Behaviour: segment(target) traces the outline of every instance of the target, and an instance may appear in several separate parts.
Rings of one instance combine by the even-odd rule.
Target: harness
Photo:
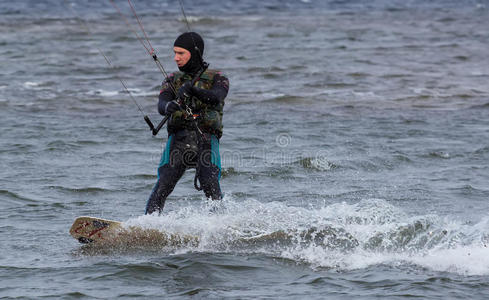
[[[207,106],[202,103],[196,104],[197,101],[202,102],[196,98],[192,96],[193,97],[186,97],[185,99],[181,99],[179,104],[183,110],[183,114],[182,116],[186,123],[188,122],[192,124],[193,129],[196,133],[198,146],[199,150],[198,154],[203,155],[203,146],[207,140],[206,135],[204,134],[199,126],[198,121],[201,118],[201,114],[193,111],[192,108],[201,108]],[[193,85],[201,83],[200,79],[204,79],[208,82],[212,82],[214,76],[206,76],[204,69],[199,75],[192,79]],[[201,191],[202,189],[199,176],[200,170],[199,166],[199,162],[197,162],[196,167],[196,171],[194,179],[194,186],[196,190]],[[177,74],[174,80],[177,86],[181,86],[187,81],[191,78],[184,78],[188,75],[184,74]],[[202,159],[200,156],[198,159]]]

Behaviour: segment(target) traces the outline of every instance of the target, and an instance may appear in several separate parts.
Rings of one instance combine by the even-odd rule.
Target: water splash
[[[373,265],[384,264],[395,266],[401,264],[409,264],[438,271],[451,272],[467,275],[489,275],[489,250],[486,245],[489,240],[489,218],[474,225],[469,225],[434,215],[410,216],[400,209],[381,199],[366,199],[354,204],[338,203],[317,208],[292,207],[280,202],[272,202],[264,203],[253,199],[237,202],[229,197],[220,202],[203,202],[199,205],[191,204],[172,211],[165,212],[162,216],[142,216],[125,221],[127,228],[132,226],[146,230],[155,230],[172,234],[197,237],[195,243],[174,244],[170,247],[166,243],[164,250],[177,253],[188,252],[225,252],[245,254],[259,253],[275,257],[285,258],[308,264],[313,268],[332,268],[340,270],[362,269]]]

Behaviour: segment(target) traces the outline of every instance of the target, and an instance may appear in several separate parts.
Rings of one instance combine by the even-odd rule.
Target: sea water
[[[489,292],[489,60],[489,3],[485,1],[232,1],[201,1],[183,1],[190,27],[204,36],[206,60],[230,78],[230,91],[224,109],[224,134],[220,142],[224,199],[220,203],[209,202],[193,186],[194,171],[189,169],[169,196],[162,216],[143,216],[145,204],[155,182],[157,166],[168,136],[164,129],[153,138],[137,108],[118,81],[123,78],[141,108],[156,124],[161,119],[155,106],[163,76],[109,1],[44,1],[2,2],[0,9],[0,201],[0,298],[50,298],[178,298],[285,299],[397,299],[417,297],[428,299],[486,299]],[[75,217],[87,215],[123,221],[127,225],[199,237],[198,245],[103,249],[83,247],[67,233]],[[133,1],[154,48],[168,73],[177,70],[171,55],[174,38],[187,29],[178,1]],[[138,25],[125,1],[117,3],[136,30]],[[97,49],[103,50],[115,68],[109,68]]]

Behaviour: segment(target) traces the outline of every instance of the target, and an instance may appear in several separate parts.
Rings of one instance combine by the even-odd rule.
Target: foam
[[[26,81],[28,82],[24,82],[23,85],[26,88],[34,88],[38,87],[42,85],[42,83],[38,82],[34,82]]]
[[[120,93],[117,91],[112,91],[97,89],[99,90],[95,90],[87,92],[87,94],[91,96],[98,95],[102,96],[103,97],[113,97],[118,95]]]
[[[197,203],[188,201],[181,203],[181,207],[171,211],[167,211],[161,216],[142,216],[128,220],[126,225],[159,230],[171,233],[188,234],[199,238],[198,246],[174,249],[178,253],[188,251],[256,253],[285,258],[308,264],[313,268],[334,268],[342,270],[362,269],[381,264],[395,267],[401,264],[410,264],[423,268],[466,275],[489,275],[489,250],[486,245],[489,219],[485,219],[476,224],[471,225],[463,224],[459,221],[452,221],[449,216],[443,218],[435,215],[411,216],[382,199],[366,199],[353,204],[337,203],[316,208],[293,207],[281,202],[263,202],[253,199],[236,202],[230,196],[220,202],[204,201]]]

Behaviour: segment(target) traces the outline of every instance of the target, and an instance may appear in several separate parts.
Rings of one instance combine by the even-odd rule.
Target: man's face
[[[185,66],[190,59],[191,57],[191,53],[187,50],[183,48],[179,47],[174,47],[174,49],[173,49],[175,54],[174,59],[178,67],[182,67]]]

